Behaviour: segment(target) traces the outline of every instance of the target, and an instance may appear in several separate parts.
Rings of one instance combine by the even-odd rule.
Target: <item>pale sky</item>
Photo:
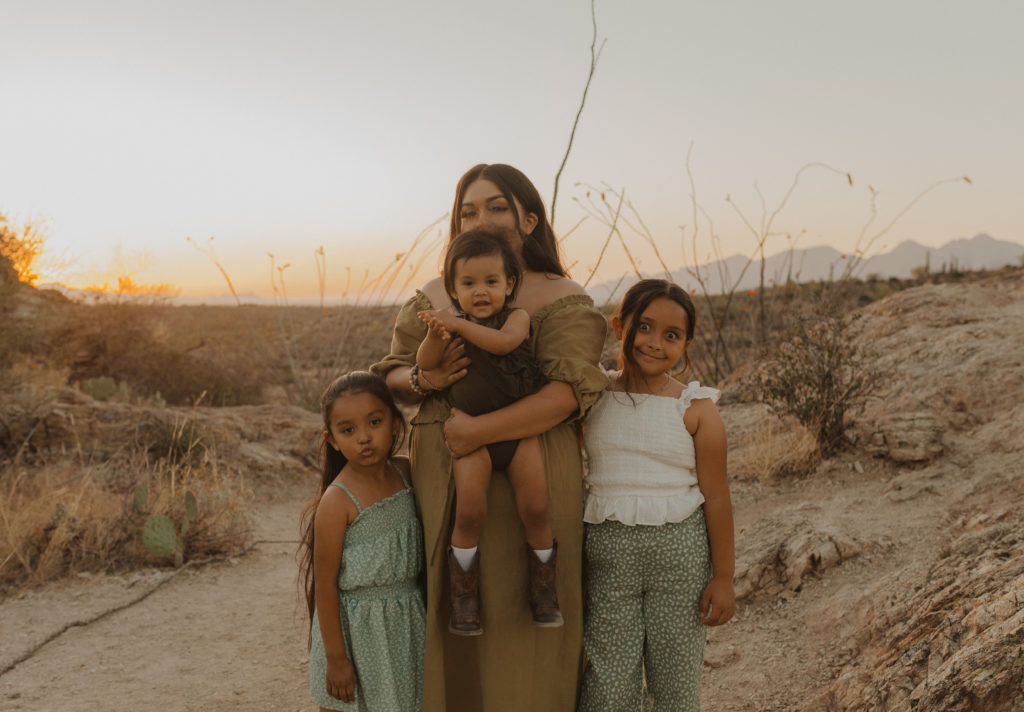
[[[477,162],[510,162],[531,177],[548,203],[589,67],[590,7],[584,0],[327,2],[78,0],[0,0],[0,211],[17,220],[49,219],[48,249],[76,260],[64,279],[73,284],[96,279],[120,252],[146,269],[134,275],[138,281],[175,283],[190,297],[227,291],[217,269],[185,240],[214,237],[219,256],[241,292],[270,294],[268,251],[284,264],[290,296],[315,294],[314,249],[325,246],[329,299],[341,294],[345,268],[379,270],[425,227],[450,209],[456,179]],[[713,218],[725,255],[752,250],[751,238],[724,199],[727,194],[756,221],[761,218],[755,180],[772,208],[803,164],[821,161],[853,175],[854,187],[828,171],[810,171],[775,225],[807,246],[827,244],[850,251],[870,208],[867,185],[878,189],[879,228],[932,182],[967,174],[974,183],[944,185],[917,203],[874,251],[910,238],[932,247],[984,231],[1002,240],[1024,242],[1024,143],[1019,126],[1024,125],[1024,4],[1016,1],[877,0],[855,3],[814,0],[687,2],[676,0],[596,1],[599,38],[607,38],[560,190],[555,229],[564,233],[582,214],[570,199],[584,196],[578,182],[626,188],[673,269],[682,263],[681,225],[693,225],[684,157],[692,141],[697,197]],[[608,230],[590,219],[562,243],[575,278],[584,279]],[[617,247],[599,276],[615,278],[627,268]],[[657,269],[653,256],[635,241],[642,268]]]

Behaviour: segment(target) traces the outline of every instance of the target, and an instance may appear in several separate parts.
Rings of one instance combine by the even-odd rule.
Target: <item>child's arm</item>
[[[341,626],[337,580],[341,562],[341,556],[344,536],[353,507],[350,500],[337,488],[328,486],[315,513],[314,533],[313,569],[316,611],[323,641],[327,662],[326,691],[332,697],[351,703],[355,698],[356,675],[354,666],[347,656]]]
[[[517,440],[545,433],[572,415],[580,406],[571,386],[561,381],[549,381],[537,393],[526,396],[501,409],[478,416],[471,416],[456,408],[452,408],[452,417],[444,424],[445,439],[454,457],[462,457],[487,444],[508,440]]]
[[[529,314],[525,310],[515,309],[509,315],[505,323],[500,330],[487,327],[469,320],[459,318],[443,310],[420,313],[423,320],[430,324],[429,318],[436,318],[450,332],[455,333],[484,350],[495,355],[506,355],[517,347],[529,336],[530,320]],[[428,315],[425,319],[424,314]]]
[[[418,314],[419,318],[428,326],[428,332],[417,350],[416,362],[422,370],[432,370],[441,365],[445,348],[451,339],[451,333],[443,324],[441,320],[433,316],[433,312],[424,311]]]
[[[687,427],[696,421],[693,436],[696,454],[696,471],[699,487],[705,499],[704,506],[711,556],[713,577],[703,593],[700,606],[704,624],[712,626],[723,624],[733,616],[735,607],[735,595],[733,584],[735,561],[733,517],[726,473],[727,442],[724,424],[712,401],[706,398],[693,400],[686,413]]]

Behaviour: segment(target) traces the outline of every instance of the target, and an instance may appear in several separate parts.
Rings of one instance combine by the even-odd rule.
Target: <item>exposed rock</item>
[[[1024,274],[1013,273],[983,282],[926,286],[897,293],[854,314],[850,334],[871,357],[881,375],[864,408],[847,413],[845,436],[853,447],[801,480],[766,483],[737,479],[737,520],[754,509],[760,517],[737,533],[737,594],[745,600],[736,625],[708,637],[721,646],[705,671],[708,704],[713,709],[824,712],[1024,712],[1024,436]],[[746,415],[730,431],[730,466],[734,461],[733,443],[756,433]],[[849,566],[835,567],[842,558],[844,536],[862,550]],[[744,652],[737,661],[721,653],[726,643]],[[800,587],[809,575],[820,576],[820,584]]]
[[[957,284],[928,285],[900,292],[864,308],[855,316],[850,333],[872,357],[881,376],[875,395],[863,412],[853,417],[861,442],[871,442],[873,433],[882,432],[889,443],[885,455],[895,447],[898,455],[922,453],[935,449],[934,431],[986,422],[1019,405],[1024,375],[1024,279],[1020,275],[971,285]],[[906,447],[898,446],[894,436],[905,433]]]
[[[839,646],[850,650],[849,660],[826,692],[805,702],[803,710],[923,710],[929,712],[961,710],[1024,712],[1024,515],[1020,515],[1020,452],[1024,445],[1020,433],[1024,410],[1024,284],[1018,277],[971,286],[945,285],[908,290],[864,309],[857,318],[861,339],[874,353],[885,377],[876,400],[852,420],[853,439],[868,453],[905,463],[935,463],[925,470],[893,479],[884,495],[888,501],[904,504],[925,496],[941,502],[952,486],[977,503],[958,516],[952,507],[947,519],[959,522],[961,532],[922,575],[897,572],[876,583],[844,617],[856,632]]]
[[[932,712],[963,710],[1024,710],[1024,517],[1018,515],[1014,521],[963,534],[917,585],[908,587],[905,581],[882,582],[862,600],[855,614],[864,625],[848,645],[859,652],[853,661],[844,669],[826,694],[802,707],[806,710],[925,710]],[[879,591],[887,591],[887,597],[879,597]]]
[[[813,516],[808,512],[814,509],[805,507],[800,510],[773,514],[758,521],[752,526],[740,532],[738,538],[748,544],[737,554],[735,588],[737,600],[752,599],[770,595],[787,595],[799,590],[807,577],[816,575],[860,553],[864,546],[857,539],[834,526],[815,523]]]
[[[874,429],[864,445],[864,449],[868,454],[885,456],[897,462],[926,462],[942,454],[943,448],[941,437],[947,426],[935,414],[926,412],[899,413],[881,418],[872,424]]]

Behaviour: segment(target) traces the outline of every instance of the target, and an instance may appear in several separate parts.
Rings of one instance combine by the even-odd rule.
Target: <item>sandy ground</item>
[[[182,710],[313,710],[306,690],[305,620],[295,580],[298,497],[264,506],[257,520],[257,545],[245,557],[179,571],[153,570],[126,575],[77,578],[58,587],[13,598],[0,605],[0,671],[31,651],[31,655],[0,676],[0,710],[135,710],[148,708]],[[736,620],[711,632],[705,664],[704,710],[789,710],[828,685],[844,656],[836,642],[844,637],[836,625],[844,600],[855,601],[880,574],[907,565],[911,559],[870,549],[805,584],[797,595],[740,606]],[[864,502],[878,502],[878,493],[892,487],[892,473],[881,468],[843,478],[846,465],[838,465],[833,477],[766,484],[736,483],[734,489],[738,537],[749,524],[774,511],[813,506],[835,522],[856,517],[861,537],[881,541],[892,532],[892,519],[899,512],[903,542],[919,558],[923,548],[937,547],[939,523],[934,516],[935,494],[903,502],[882,497],[880,505],[865,513]],[[39,643],[74,621],[92,621],[73,626],[40,647]]]
[[[86,625],[71,627],[0,677],[0,710],[190,710],[315,710],[308,697],[305,613],[301,607],[296,580],[295,554],[301,499],[265,506],[257,520],[257,545],[243,558],[184,570],[166,581],[167,571],[152,571],[120,577],[95,577],[7,601],[0,608],[0,671],[70,622],[92,618],[157,588],[144,599]]]
[[[852,653],[845,647],[858,617],[848,615],[882,578],[899,571],[912,578],[942,545],[944,524],[939,514],[946,507],[942,497],[928,492],[905,500],[898,496],[901,476],[898,470],[864,458],[865,473],[850,472],[847,462],[837,462],[831,472],[819,472],[817,478],[768,484],[733,483],[738,549],[744,547],[745,529],[761,517],[788,511],[812,511],[818,518],[855,533],[864,548],[858,555],[805,581],[798,592],[769,597],[751,605],[740,603],[734,621],[709,631],[703,680],[702,709],[718,712],[780,712],[801,709],[831,685]]]

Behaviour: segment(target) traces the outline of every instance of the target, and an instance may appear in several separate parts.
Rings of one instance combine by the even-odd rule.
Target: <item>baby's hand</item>
[[[424,323],[433,335],[438,337],[443,341],[449,341],[452,337],[452,332],[444,326],[444,322],[440,315],[441,312],[434,309],[429,309],[419,312],[416,316],[420,318],[420,321]]]

